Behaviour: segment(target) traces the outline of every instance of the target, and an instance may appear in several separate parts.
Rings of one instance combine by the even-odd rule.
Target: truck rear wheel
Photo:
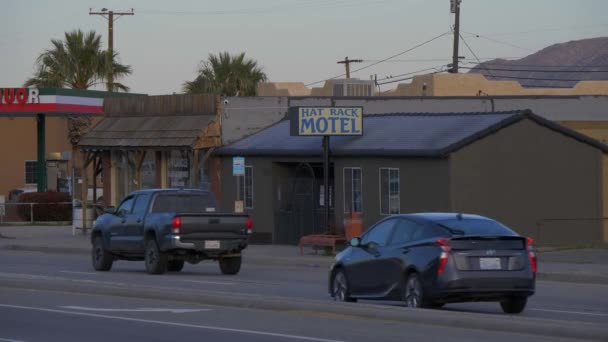
[[[168,262],[168,271],[174,272],[178,272],[182,270],[184,266],[184,260],[172,260]]]
[[[237,274],[240,270],[241,267],[242,257],[238,256],[240,257],[219,258],[219,263],[220,269],[223,274],[229,275],[233,275]]]
[[[161,252],[155,240],[151,239],[146,242],[145,257],[145,263],[147,272],[151,274],[162,274],[166,272],[168,264],[168,259],[166,253]]]

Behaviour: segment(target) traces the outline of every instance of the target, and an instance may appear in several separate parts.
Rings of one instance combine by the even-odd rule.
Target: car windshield
[[[473,235],[496,236],[502,235],[513,236],[518,236],[515,232],[498,222],[488,219],[478,219],[465,218],[461,219],[450,219],[437,221],[438,224],[449,230],[454,234],[461,235]]]
[[[212,195],[204,194],[184,194],[170,193],[168,194],[159,194],[154,202],[152,212],[193,213],[198,213],[215,212],[216,208],[216,203],[214,198]]]

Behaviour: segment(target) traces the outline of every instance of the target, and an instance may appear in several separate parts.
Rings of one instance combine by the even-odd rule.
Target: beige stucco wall
[[[608,95],[608,81],[581,81],[571,88],[523,88],[518,81],[499,81],[489,80],[480,74],[451,74],[434,74],[415,76],[410,83],[400,83],[394,89],[384,91],[378,96],[467,96],[490,95],[504,96],[515,95]],[[258,96],[333,96],[331,82],[326,81],[323,87],[313,88],[307,88],[302,82],[269,82],[260,84],[258,91]],[[423,86],[426,82],[427,87],[426,94],[423,94]]]
[[[0,195],[5,195],[8,199],[8,192],[13,189],[25,186],[25,160],[37,160],[37,127],[35,118],[12,118],[2,117],[0,120]],[[67,118],[46,117],[46,152],[63,152],[72,150],[68,139],[67,122]]]

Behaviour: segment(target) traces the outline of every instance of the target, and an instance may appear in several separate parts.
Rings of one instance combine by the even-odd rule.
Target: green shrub
[[[24,193],[19,196],[18,203],[35,203],[33,206],[33,211],[34,221],[72,221],[72,207],[70,193],[58,192],[41,192],[43,193],[34,192],[30,193]],[[31,221],[31,206],[27,204],[18,205],[18,212],[20,217],[27,221]]]

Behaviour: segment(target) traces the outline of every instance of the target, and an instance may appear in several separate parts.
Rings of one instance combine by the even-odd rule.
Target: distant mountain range
[[[573,41],[552,45],[526,57],[516,60],[497,59],[481,63],[468,72],[484,74],[488,79],[499,80],[511,80],[518,81],[525,87],[572,87],[578,82],[574,80],[608,80],[608,37]]]

